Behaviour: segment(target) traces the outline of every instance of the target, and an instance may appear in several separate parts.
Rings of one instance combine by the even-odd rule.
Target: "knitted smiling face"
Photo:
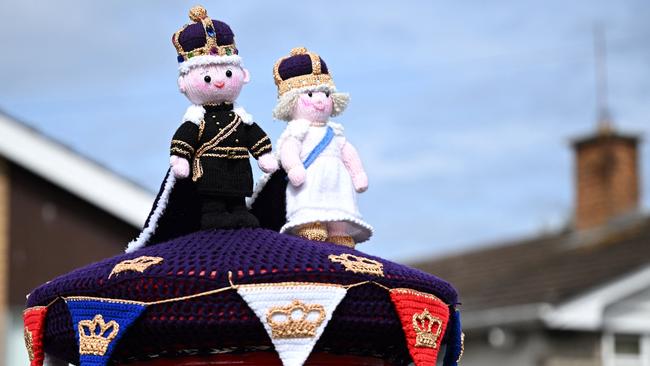
[[[178,81],[179,90],[194,104],[217,104],[225,102],[235,102],[244,84],[249,81],[249,72],[242,67],[242,61],[236,46],[232,30],[226,23],[210,18],[204,8],[200,6],[195,6],[189,11],[189,16],[192,23],[185,25],[172,36],[172,43],[176,49],[180,75]]]
[[[274,75],[275,83],[278,89],[278,101],[273,112],[274,118],[281,120],[290,121],[296,119],[306,119],[313,122],[325,122],[330,117],[340,115],[345,109],[349,100],[349,94],[338,92],[324,60],[317,54],[302,47],[296,47],[291,50],[289,55],[278,60],[274,67]]]
[[[332,98],[329,91],[321,92],[310,92],[312,91],[298,95],[297,100],[294,105],[294,109],[292,115],[292,119],[305,119],[314,122],[326,122],[332,114],[333,104]]]
[[[239,95],[243,87],[250,79],[249,74],[247,70],[237,65],[221,64],[211,64],[192,67],[187,73],[181,75],[178,80],[179,89],[193,104],[217,104],[225,102],[233,103]]]

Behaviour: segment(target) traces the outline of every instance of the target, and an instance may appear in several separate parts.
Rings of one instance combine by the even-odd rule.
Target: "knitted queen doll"
[[[288,125],[278,141],[279,159],[288,177],[286,192],[286,222],[279,231],[294,234],[311,240],[326,241],[351,247],[358,243],[366,240],[372,235],[372,228],[363,221],[357,206],[357,194],[365,191],[368,186],[368,179],[357,151],[345,137],[342,125],[330,121],[330,117],[339,115],[346,107],[350,97],[346,94],[338,93],[325,63],[318,55],[303,48],[294,48],[288,57],[282,58],[275,64],[274,71],[275,82],[278,89],[278,101],[273,113],[276,119],[288,121]]]

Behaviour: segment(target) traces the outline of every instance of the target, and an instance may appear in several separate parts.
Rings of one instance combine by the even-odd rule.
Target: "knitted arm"
[[[253,124],[245,126],[247,130],[247,147],[251,154],[257,160],[259,157],[272,151],[272,147],[270,139],[268,136],[257,124],[253,123]]]
[[[170,165],[173,173],[176,178],[186,178],[189,174],[189,162],[192,158],[198,145],[198,138],[199,130],[198,126],[191,122],[185,122],[177,130],[172,140],[170,150]]]
[[[361,160],[356,150],[349,142],[345,142],[341,150],[342,160],[350,175],[352,179],[355,188],[357,192],[361,192],[365,191],[368,187],[368,178],[363,167]]]
[[[299,186],[304,182],[306,175],[306,171],[300,158],[301,144],[295,137],[288,137],[282,144],[280,152],[280,159],[282,166],[287,173],[289,179],[292,185]]]
[[[184,122],[177,130],[172,139],[170,151],[170,155],[180,157],[190,161],[193,157],[198,144],[198,139],[199,127],[195,124],[191,122]]]
[[[247,147],[254,158],[258,160],[258,165],[263,172],[268,173],[274,172],[278,167],[277,159],[271,154],[272,146],[268,136],[257,124],[253,123],[245,127],[247,130]]]

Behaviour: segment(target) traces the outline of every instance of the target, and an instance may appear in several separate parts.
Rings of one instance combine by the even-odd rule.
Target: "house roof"
[[[457,288],[464,311],[475,312],[493,309],[523,308],[528,305],[548,304],[557,305],[621,278],[650,264],[650,217],[643,217],[621,226],[586,232],[567,231],[480,249],[448,257],[412,264],[417,268],[446,279]]]
[[[73,151],[62,144],[46,137],[46,136],[5,114],[0,111],[0,156],[24,168],[122,220],[136,227],[142,227],[154,199],[151,193],[142,187],[118,175],[114,172]]]

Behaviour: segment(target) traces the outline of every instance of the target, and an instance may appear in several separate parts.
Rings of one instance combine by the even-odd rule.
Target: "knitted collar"
[[[203,119],[206,112],[213,110],[208,108],[230,108],[228,109],[216,109],[219,110],[233,110],[241,119],[244,124],[249,125],[254,123],[252,116],[246,112],[243,108],[238,106],[233,108],[234,104],[226,104],[224,107],[223,104],[208,106],[210,105],[190,105],[187,109],[185,113],[182,118],[181,123],[187,122],[191,122],[197,125],[199,125]]]
[[[203,107],[204,108],[206,112],[223,111],[232,111],[234,107],[233,108],[233,103],[223,102],[225,103],[215,104],[204,104]]]

